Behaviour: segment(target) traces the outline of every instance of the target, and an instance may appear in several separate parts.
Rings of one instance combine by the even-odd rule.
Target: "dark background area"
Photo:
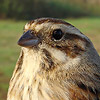
[[[24,20],[32,19],[40,17],[53,17],[62,18],[73,17],[77,18],[75,17],[91,16],[96,17],[94,16],[99,17],[100,15],[100,0],[0,0],[0,18],[2,19],[9,18]]]

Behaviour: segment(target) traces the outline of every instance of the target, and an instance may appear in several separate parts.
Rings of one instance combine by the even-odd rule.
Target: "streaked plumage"
[[[100,58],[91,41],[83,34],[76,28],[72,25],[68,23],[58,19],[48,18],[42,18],[31,21],[25,25],[24,29],[24,33],[17,43],[21,46],[22,46],[21,53],[15,68],[12,78],[11,77],[8,93],[7,100],[99,100],[100,94]]]

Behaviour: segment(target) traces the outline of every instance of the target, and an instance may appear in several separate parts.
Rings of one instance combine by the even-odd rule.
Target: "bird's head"
[[[95,50],[90,40],[76,28],[72,25],[64,21],[58,19],[48,18],[42,18],[38,19],[31,21],[25,25],[24,29],[24,33],[20,39],[19,38],[18,45],[19,45],[28,49],[32,49],[38,51],[36,52],[40,51],[46,55],[48,59],[53,59],[48,62],[51,63],[50,65],[51,67],[53,62],[57,64],[56,61],[60,62],[61,64],[66,63],[68,67],[71,66],[71,67],[76,65],[76,66],[81,64],[82,62],[84,63],[88,62],[87,59],[92,57],[96,58],[94,54]]]

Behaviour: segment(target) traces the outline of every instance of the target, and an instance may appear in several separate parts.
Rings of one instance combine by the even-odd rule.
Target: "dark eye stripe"
[[[80,36],[73,33],[74,34],[66,33],[64,36],[65,40],[68,39],[73,40],[78,39],[83,41],[89,43],[89,41],[87,39],[83,38]]]

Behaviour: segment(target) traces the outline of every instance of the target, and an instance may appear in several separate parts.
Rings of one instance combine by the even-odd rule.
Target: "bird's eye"
[[[60,40],[62,38],[63,34],[63,33],[61,29],[57,29],[53,31],[52,38],[56,40]]]

